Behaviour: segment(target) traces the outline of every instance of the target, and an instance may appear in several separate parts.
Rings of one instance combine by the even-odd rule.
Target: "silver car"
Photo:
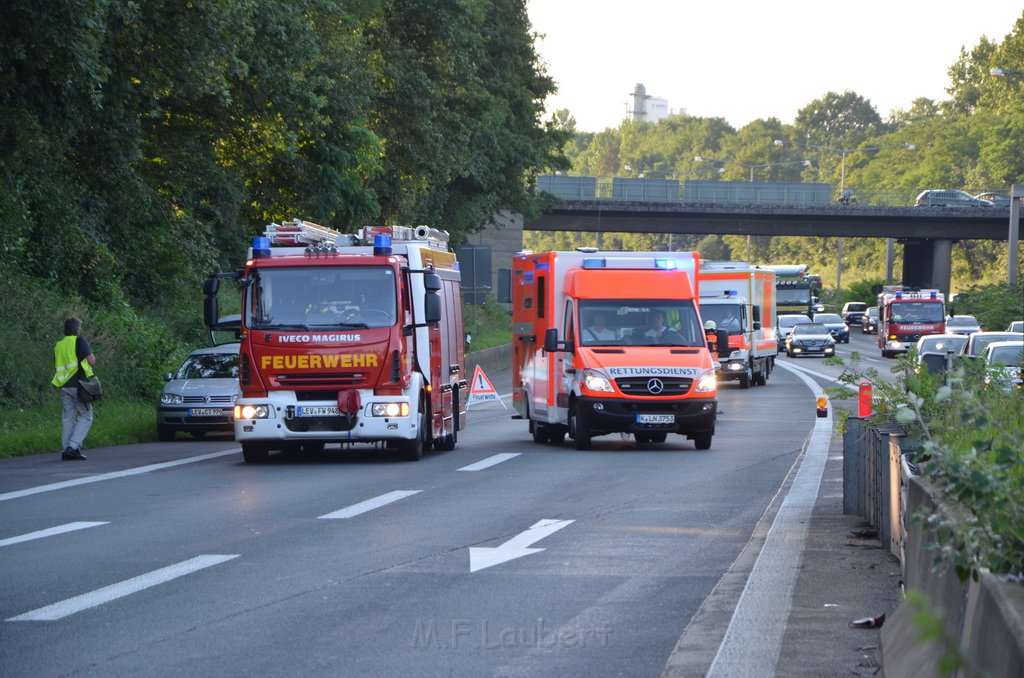
[[[953,334],[969,335],[982,330],[977,319],[971,315],[955,315],[946,318],[946,333]]]
[[[162,441],[172,440],[178,431],[187,432],[194,438],[201,438],[208,432],[233,432],[233,422],[232,413],[235,400],[239,394],[238,370],[239,366],[239,343],[231,343],[196,350],[188,356],[175,373],[164,375],[165,384],[157,408],[157,438]]]
[[[992,375],[987,380],[991,382],[994,375],[1001,373],[1006,382],[1007,390],[1011,392],[1021,392],[1024,388],[1024,374],[1021,373],[1024,366],[1024,340],[1020,341],[999,341],[988,344],[984,357],[986,368],[992,371]]]

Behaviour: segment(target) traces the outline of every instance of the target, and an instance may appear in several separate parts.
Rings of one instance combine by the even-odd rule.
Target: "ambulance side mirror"
[[[544,350],[549,353],[566,350],[564,341],[559,343],[557,329],[553,328],[545,330],[544,341]]]
[[[762,326],[760,322],[755,320],[753,323],[753,330],[758,331],[756,330],[760,330]]]

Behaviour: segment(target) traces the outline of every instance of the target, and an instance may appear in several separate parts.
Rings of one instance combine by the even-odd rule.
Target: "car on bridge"
[[[1002,193],[992,192],[986,192],[975,195],[974,197],[981,200],[986,200],[992,202],[994,207],[1001,208],[1008,208],[1010,205],[1010,196]],[[1022,204],[1024,204],[1024,198],[1018,198],[1018,201]]]
[[[915,201],[915,206],[922,207],[934,206],[945,207],[993,207],[993,202],[978,198],[962,190],[946,189],[931,189],[920,192]]]

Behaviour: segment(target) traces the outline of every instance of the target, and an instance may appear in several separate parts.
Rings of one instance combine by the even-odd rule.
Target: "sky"
[[[649,95],[667,100],[671,111],[701,117],[722,117],[737,129],[758,118],[776,117],[784,124],[793,123],[799,109],[830,91],[840,93],[849,90],[870,101],[884,119],[895,109],[908,109],[915,98],[947,99],[948,71],[965,47],[969,52],[983,36],[1001,43],[1024,11],[1014,0],[862,0],[845,4],[828,0],[734,0],[727,2],[680,0],[528,0],[527,7],[534,32],[541,34],[535,48],[560,91],[546,101],[548,113],[566,107],[577,121],[577,131],[595,132],[618,127],[626,115],[636,84],[642,83]]]

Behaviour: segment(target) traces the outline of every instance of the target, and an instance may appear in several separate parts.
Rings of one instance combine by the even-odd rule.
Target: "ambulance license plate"
[[[297,409],[297,417],[311,417],[340,416],[339,410],[337,406],[299,406]]]
[[[637,414],[637,424],[675,424],[675,416],[671,414]]]
[[[188,412],[188,416],[193,417],[210,417],[223,415],[223,410],[216,408],[190,408]]]

